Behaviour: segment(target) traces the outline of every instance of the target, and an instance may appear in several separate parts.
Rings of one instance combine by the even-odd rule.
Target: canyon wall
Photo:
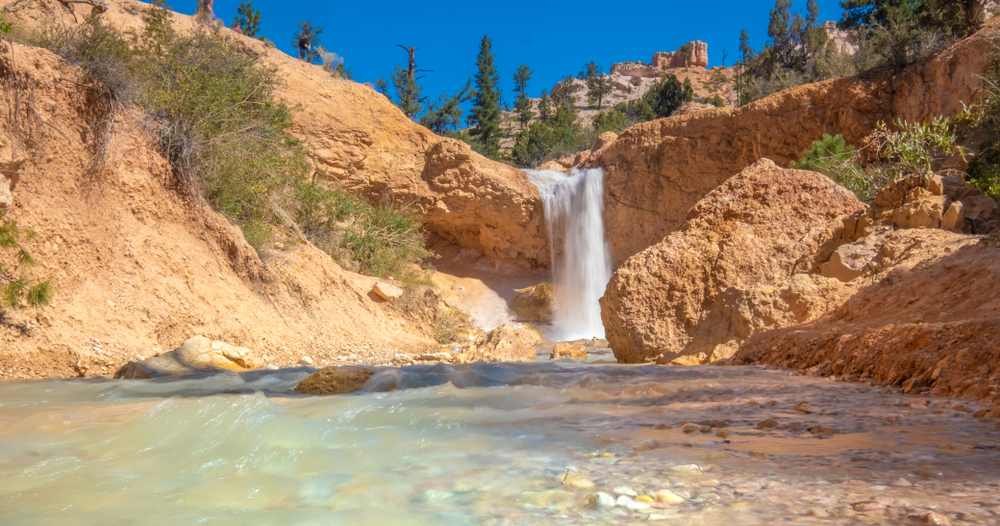
[[[785,167],[824,134],[842,134],[848,143],[859,146],[879,122],[898,117],[913,121],[925,121],[941,114],[952,115],[978,96],[979,75],[985,70],[990,53],[989,35],[996,31],[998,22],[991,22],[987,29],[957,43],[945,51],[896,73],[883,72],[867,79],[839,78],[789,89],[738,108],[720,108],[643,123],[626,129],[614,143],[591,155],[584,166],[605,168],[605,223],[616,268],[633,255],[680,228],[690,208],[725,180],[763,157]]]

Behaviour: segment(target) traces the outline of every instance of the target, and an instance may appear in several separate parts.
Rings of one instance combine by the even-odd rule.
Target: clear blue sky
[[[708,43],[710,66],[721,65],[723,46],[730,52],[725,65],[732,65],[737,53],[740,29],[747,29],[754,49],[762,48],[766,40],[767,21],[775,0],[685,2],[609,2],[605,1],[543,2],[516,0],[500,2],[405,2],[394,0],[335,2],[308,2],[300,0],[253,0],[253,6],[262,13],[262,33],[289,55],[296,54],[290,43],[298,22],[307,20],[324,29],[320,44],[343,57],[358,82],[387,79],[396,64],[406,65],[407,55],[395,45],[417,46],[417,67],[434,71],[421,80],[425,94],[433,99],[444,90],[456,91],[474,74],[479,45],[484,34],[491,38],[505,101],[512,104],[513,73],[524,62],[535,71],[529,86],[529,96],[537,97],[542,88],[548,88],[568,74],[576,74],[586,62],[593,60],[609,69],[612,63],[633,60],[649,61],[655,51],[672,51],[688,41],[701,40]],[[215,13],[230,25],[241,0],[215,0]],[[836,0],[819,0],[821,20],[839,20],[842,10]],[[168,0],[178,12],[193,14],[197,0]],[[795,0],[792,11],[803,12],[806,0]]]

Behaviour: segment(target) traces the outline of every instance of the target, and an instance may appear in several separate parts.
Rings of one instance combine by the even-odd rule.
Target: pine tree
[[[853,29],[862,26],[870,26],[876,24],[884,26],[894,17],[900,21],[917,21],[918,11],[922,2],[918,0],[841,0],[840,5],[844,12],[839,23],[840,27],[846,29]]]
[[[323,31],[323,28],[313,26],[311,22],[307,21],[303,21],[298,24],[299,30],[293,33],[292,46],[297,49],[300,35],[304,34],[308,36],[308,42],[311,49],[307,54],[307,61],[313,63],[321,59],[317,50],[320,44],[320,35]]]
[[[602,107],[603,98],[613,90],[607,75],[603,73],[601,66],[597,65],[593,62],[586,65],[588,77],[587,81],[588,89],[588,100],[596,102],[598,111],[600,111]]]
[[[546,90],[543,89],[540,97],[538,105],[539,115],[542,121],[546,121],[550,119],[551,113],[551,104],[549,96]]]
[[[461,104],[472,99],[474,94],[471,88],[471,78],[462,89],[449,97],[446,93],[442,93],[438,100],[428,105],[428,110],[420,120],[420,123],[438,135],[443,135],[451,128],[456,128],[460,125],[463,112]]]
[[[482,146],[484,155],[495,157],[499,150],[499,140],[502,132],[500,126],[501,120],[499,78],[494,65],[494,56],[491,51],[492,43],[488,36],[484,36],[482,40],[479,54],[477,60],[477,72],[475,76],[476,94],[473,99],[473,106],[469,120],[475,126],[471,133]]]
[[[242,34],[249,37],[253,38],[257,37],[260,29],[261,17],[260,12],[252,7],[252,2],[249,1],[245,3],[241,2],[237,10],[237,14],[234,18],[234,27],[238,26],[242,28]]]
[[[533,72],[527,65],[523,64],[518,69],[514,75],[515,89],[518,95],[515,104],[515,109],[518,113],[521,128],[523,131],[529,120],[536,114],[532,109],[532,104],[526,93],[527,86]]]
[[[391,76],[396,94],[396,106],[409,118],[413,118],[417,116],[423,108],[422,103],[426,100],[420,96],[421,94],[422,86],[416,83],[416,78],[405,69],[397,65],[395,71]]]
[[[752,76],[752,63],[756,53],[749,43],[749,36],[746,30],[742,29],[740,34],[739,57],[740,55],[736,84],[737,94],[738,98],[737,105],[743,105],[749,103],[749,92],[747,88],[748,77]]]

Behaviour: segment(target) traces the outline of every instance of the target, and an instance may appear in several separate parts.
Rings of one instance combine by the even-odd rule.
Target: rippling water
[[[1000,508],[1000,435],[994,422],[978,422],[960,401],[899,396],[880,389],[750,368],[535,364],[420,366],[384,370],[368,384],[372,390],[395,383],[404,389],[329,397],[306,397],[285,395],[310,369],[152,381],[49,380],[0,383],[0,524],[495,524],[622,524],[656,521],[672,524],[897,523],[935,512],[957,523],[996,524]],[[666,488],[684,501],[650,506],[627,495],[651,495]],[[795,409],[804,400],[818,412],[807,414]],[[767,419],[778,427],[758,428]]]

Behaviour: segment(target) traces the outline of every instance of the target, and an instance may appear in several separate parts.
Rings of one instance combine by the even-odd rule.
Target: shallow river
[[[655,523],[692,525],[747,524],[1000,524],[1000,434],[994,422],[978,422],[960,401],[899,395],[886,390],[753,368],[628,366],[542,363],[456,366],[441,365],[386,369],[368,385],[400,384],[401,390],[329,397],[284,395],[310,372],[305,369],[238,375],[219,375],[165,381],[49,380],[0,383],[0,524],[318,524],[329,525],[606,524]]]

